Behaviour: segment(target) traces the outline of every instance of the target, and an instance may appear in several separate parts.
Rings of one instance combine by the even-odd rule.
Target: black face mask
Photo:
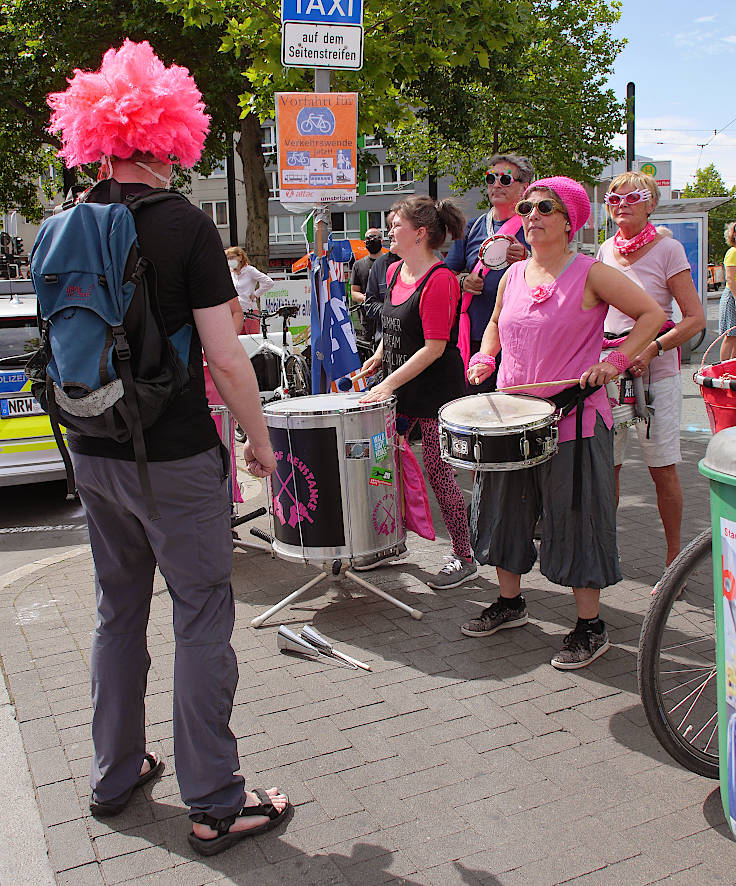
[[[370,238],[365,241],[366,248],[371,255],[374,255],[380,252],[382,248],[382,243],[381,239],[377,238]]]

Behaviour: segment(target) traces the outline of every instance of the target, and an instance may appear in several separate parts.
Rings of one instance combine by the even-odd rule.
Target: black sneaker
[[[562,670],[583,668],[602,655],[610,648],[610,644],[607,631],[604,625],[604,629],[600,634],[585,628],[576,628],[564,637],[562,649],[551,660],[551,666]]]
[[[352,568],[356,571],[368,571],[384,565],[389,565],[404,559],[408,556],[406,545],[402,543],[395,548],[366,556],[354,564]]]
[[[500,598],[489,607],[483,610],[480,616],[462,625],[461,632],[465,635],[471,637],[478,637],[489,636],[502,629],[519,627],[528,623],[528,613],[525,601],[521,598],[522,606],[513,608],[504,602],[502,597]]]

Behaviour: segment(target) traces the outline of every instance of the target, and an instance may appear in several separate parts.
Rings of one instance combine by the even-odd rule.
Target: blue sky
[[[672,187],[682,187],[692,180],[696,169],[714,162],[729,187],[736,185],[736,0],[623,0],[621,19],[614,31],[615,36],[629,41],[615,62],[615,72],[610,84],[620,98],[625,99],[627,81],[636,83],[636,152],[660,160],[672,160]],[[623,136],[616,144],[626,147]],[[724,131],[714,136],[714,130]]]

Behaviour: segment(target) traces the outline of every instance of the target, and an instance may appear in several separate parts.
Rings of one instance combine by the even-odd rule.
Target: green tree
[[[138,41],[148,39],[165,64],[175,62],[191,69],[213,120],[202,162],[197,168],[206,173],[215,161],[224,156],[233,134],[241,129],[239,98],[244,82],[235,57],[219,52],[225,30],[223,26],[187,27],[180,16],[170,11],[157,0],[118,0],[113,4],[83,0],[0,0],[0,212],[16,207],[30,220],[40,220],[42,211],[37,192],[38,178],[54,163],[60,172],[61,162],[53,158],[61,143],[46,131],[50,113],[44,98],[49,92],[63,90],[74,68],[97,69],[104,52],[111,46],[120,46],[126,36]],[[265,247],[253,259],[268,263],[268,233],[266,221]],[[94,177],[93,166],[83,171]],[[260,127],[254,135],[260,145]]]
[[[386,132],[401,126],[409,133],[418,120],[413,101],[419,94],[421,85],[430,75],[451,82],[455,71],[473,67],[487,70],[491,56],[500,53],[524,27],[532,11],[532,0],[395,0],[390,4],[371,0],[364,3],[365,51],[362,71],[332,71],[332,91],[359,92],[359,131],[363,133]],[[313,91],[315,78],[312,69],[283,68],[280,55],[281,45],[279,3],[275,0],[262,0],[245,5],[235,0],[162,0],[169,8],[181,14],[185,22],[201,27],[221,26],[227,29],[220,50],[239,59],[246,82],[240,98],[244,123],[255,133],[263,120],[273,116],[277,91]],[[268,205],[260,143],[241,139],[239,150],[243,163],[250,224],[266,226]],[[435,97],[442,100],[439,90]]]
[[[724,228],[726,224],[736,218],[736,212],[732,201],[736,194],[736,186],[728,189],[720,173],[712,162],[706,167],[697,169],[694,182],[687,185],[682,192],[682,198],[729,196],[731,200],[711,210],[708,215],[708,258],[709,264],[716,264],[721,262],[727,247],[724,240]]]
[[[507,46],[493,53],[486,68],[472,63],[453,73],[451,80],[440,75],[425,77],[410,97],[419,109],[420,125],[396,130],[392,142],[395,158],[419,173],[454,174],[456,189],[464,191],[478,184],[484,164],[493,153],[511,151],[530,157],[540,175],[565,174],[582,181],[594,182],[605,164],[618,154],[611,140],[624,126],[624,106],[605,85],[622,44],[614,42],[610,31],[620,15],[620,3],[603,0],[532,0],[532,13]]]

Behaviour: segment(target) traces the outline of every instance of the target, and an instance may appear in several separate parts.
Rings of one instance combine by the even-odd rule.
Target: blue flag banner
[[[353,254],[348,240],[334,241],[329,237],[327,254],[319,260],[311,254],[311,281],[312,393],[325,393],[329,388],[329,383],[361,367],[353,326],[345,302],[345,289],[343,279],[343,264]]]

